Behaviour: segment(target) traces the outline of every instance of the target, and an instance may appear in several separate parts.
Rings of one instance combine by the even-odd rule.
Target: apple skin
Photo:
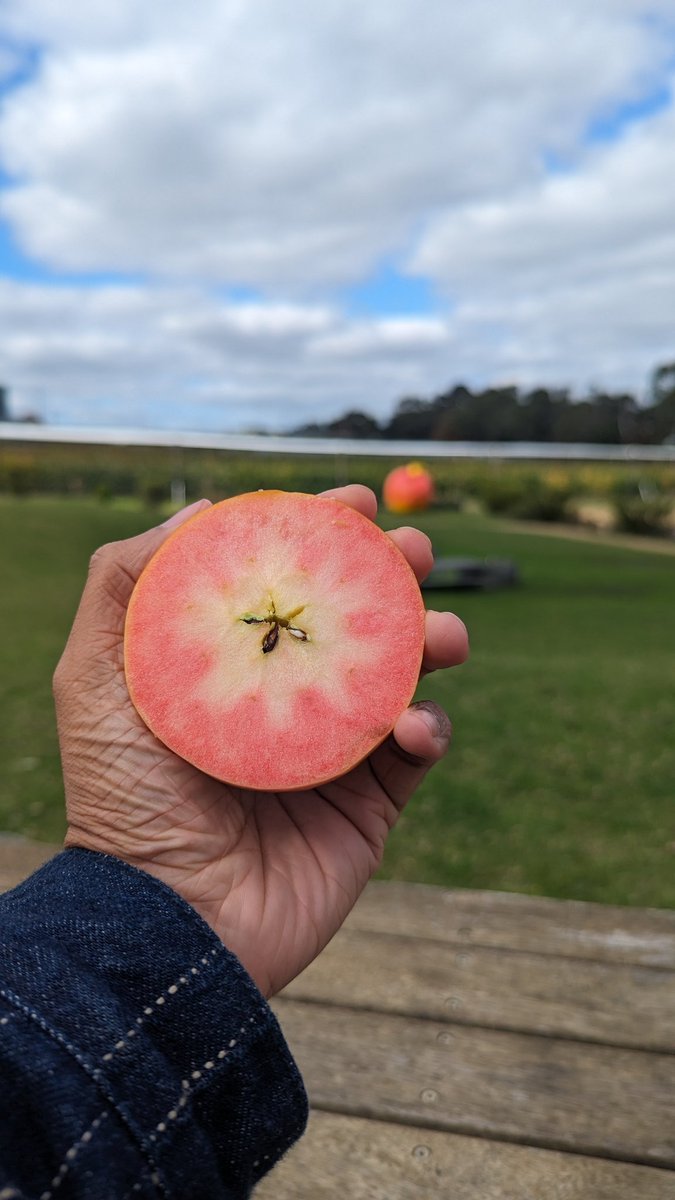
[[[428,471],[417,461],[393,469],[386,477],[383,487],[383,497],[386,508],[393,514],[406,514],[425,510],[434,498],[434,487],[432,478]]]
[[[369,519],[333,498],[275,491],[262,491],[233,497],[196,514],[167,538],[141,574],[130,601],[125,630],[125,673],[130,696],[141,718],[157,738],[182,758],[222,782],[263,791],[304,790],[346,774],[386,738],[415,693],[424,647],[425,608],[412,568],[390,537]]]

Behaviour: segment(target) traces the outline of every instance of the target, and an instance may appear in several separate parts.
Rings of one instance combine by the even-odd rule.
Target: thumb
[[[404,807],[431,767],[445,755],[449,746],[452,729],[450,720],[442,709],[430,700],[414,703],[401,715],[391,735],[371,756],[371,762],[374,773],[399,812]]]
[[[135,584],[144,568],[158,549],[173,531],[211,504],[203,498],[184,508],[160,525],[132,538],[104,545],[95,552],[90,561],[88,578],[82,596],[71,634],[71,642],[96,632],[122,636],[127,607]]]

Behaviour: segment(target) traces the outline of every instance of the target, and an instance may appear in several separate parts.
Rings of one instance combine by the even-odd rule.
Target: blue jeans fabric
[[[0,898],[0,1200],[128,1200],[165,1197],[187,1200],[240,1200],[303,1132],[307,1115],[307,1100],[302,1082],[271,1009],[241,965],[188,903],[161,882],[112,856],[71,848],[58,855],[18,887]]]

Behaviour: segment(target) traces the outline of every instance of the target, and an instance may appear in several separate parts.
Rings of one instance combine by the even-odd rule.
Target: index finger
[[[373,521],[377,514],[378,503],[374,491],[362,484],[350,484],[324,491],[319,493],[322,497],[335,499],[351,507]]]
[[[389,537],[404,555],[420,583],[429,573],[433,565],[433,552],[430,539],[424,532],[412,527],[404,526],[387,532]],[[350,506],[371,520],[375,520],[377,513],[377,498],[371,489],[359,484],[351,484],[321,493],[322,497],[334,498]]]

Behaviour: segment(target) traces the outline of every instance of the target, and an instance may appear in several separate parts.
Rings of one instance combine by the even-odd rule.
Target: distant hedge
[[[337,455],[315,456],[225,452],[146,447],[113,447],[7,443],[0,448],[0,492],[21,496],[33,494],[82,495],[97,497],[103,504],[117,497],[134,497],[151,508],[167,504],[184,492],[187,502],[205,495],[214,501],[246,491],[264,488],[318,492],[352,481],[364,482],[380,495],[385,475],[402,460]],[[635,463],[522,463],[510,461],[438,460],[427,464],[435,480],[437,506],[457,509],[473,503],[495,514],[540,521],[576,521],[580,500],[596,498],[613,512],[616,527],[630,532],[671,535],[675,502],[675,465],[644,465],[637,474]]]

